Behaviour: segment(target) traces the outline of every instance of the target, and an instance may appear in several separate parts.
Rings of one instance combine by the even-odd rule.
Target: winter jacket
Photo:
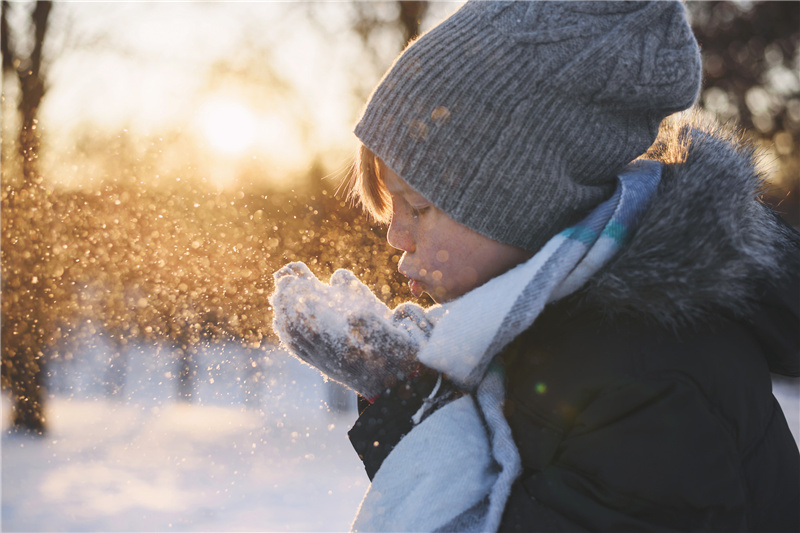
[[[499,529],[513,531],[643,530],[800,531],[800,454],[777,402],[771,394],[770,372],[800,376],[800,236],[756,200],[761,185],[752,150],[724,132],[700,123],[679,123],[664,129],[647,156],[667,163],[657,199],[627,247],[576,294],[548,307],[535,323],[502,353],[507,379],[506,415],[525,470],[515,484]],[[432,376],[424,376],[398,386],[365,410],[349,435],[371,477],[400,438],[413,429],[410,417],[432,387]]]

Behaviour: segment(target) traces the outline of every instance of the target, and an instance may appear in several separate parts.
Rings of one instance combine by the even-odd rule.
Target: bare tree
[[[33,46],[29,52],[23,51],[22,46],[11,37],[7,17],[11,3],[3,1],[0,16],[3,75],[15,74],[19,85],[18,109],[20,122],[16,148],[20,175],[13,179],[6,175],[2,193],[2,244],[0,248],[3,283],[2,314],[2,384],[10,389],[14,400],[12,425],[41,435],[45,429],[43,378],[44,348],[51,333],[47,305],[52,296],[54,281],[48,272],[49,248],[47,244],[51,209],[48,192],[38,171],[40,140],[37,124],[38,111],[46,90],[42,67],[42,50],[52,5],[49,1],[37,1],[28,15],[29,29],[33,35]]]
[[[422,22],[430,4],[426,1],[416,1],[406,0],[398,2],[400,10],[399,13],[399,20],[404,36],[404,41],[406,44],[414,39],[419,35]]]
[[[800,2],[750,2],[744,3],[717,1],[706,2],[688,2],[694,31],[703,51],[704,74],[703,105],[724,120],[735,120],[773,147],[778,164],[772,185],[763,198],[771,204],[794,226],[800,227],[800,116],[800,77],[796,71],[800,57]]]
[[[380,4],[376,5],[368,2],[354,2],[355,19],[352,24],[353,31],[358,34],[365,46],[365,50],[373,55],[372,60],[377,61],[376,51],[371,47],[370,42],[374,34],[386,30],[394,32],[399,32],[400,36],[398,50],[403,48],[420,34],[423,20],[428,10],[429,2],[424,0],[399,0],[393,3],[396,9],[391,17],[386,15],[389,5]],[[381,65],[382,70],[386,65]]]

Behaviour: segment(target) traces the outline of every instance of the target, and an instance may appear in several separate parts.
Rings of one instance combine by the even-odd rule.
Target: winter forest
[[[2,263],[2,525],[4,531],[346,531],[369,481],[345,434],[356,417],[356,395],[289,356],[277,343],[268,297],[273,289],[272,273],[290,261],[303,261],[324,281],[338,268],[349,268],[391,307],[413,298],[396,268],[400,254],[385,243],[386,228],[372,223],[336,191],[352,165],[356,140],[350,131],[372,87],[408,41],[459,7],[460,2],[390,1],[224,3],[3,1],[0,24],[2,59],[1,259]],[[764,149],[764,169],[772,176],[763,198],[796,227],[800,227],[800,2],[688,2],[689,14],[703,53],[705,80],[699,104],[723,121],[735,121]],[[800,442],[800,381],[776,378],[773,388]]]

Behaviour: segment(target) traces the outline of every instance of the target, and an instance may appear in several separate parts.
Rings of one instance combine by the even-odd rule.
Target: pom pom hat
[[[495,240],[536,252],[553,235],[580,219],[615,190],[617,172],[652,145],[663,117],[693,105],[702,82],[699,49],[688,24],[684,6],[678,2],[505,2],[471,1],[409,46],[388,71],[372,95],[354,132],[364,145],[421,194],[456,221]]]

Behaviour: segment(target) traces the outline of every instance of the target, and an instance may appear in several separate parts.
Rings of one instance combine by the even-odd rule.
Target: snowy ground
[[[103,397],[92,399],[93,380],[84,373],[74,378],[73,393],[66,394],[64,367],[56,393],[47,406],[49,433],[41,439],[4,432],[2,439],[2,531],[346,531],[369,482],[361,464],[349,444],[346,433],[356,416],[352,398],[350,409],[340,413],[328,408],[329,387],[313,370],[277,353],[270,358],[270,379],[266,380],[257,405],[241,406],[234,373],[219,372],[200,383],[196,405],[174,401],[174,380],[163,376],[169,372],[151,371],[158,379],[142,379],[143,374],[131,369],[125,383],[136,382],[122,400]],[[165,353],[152,357],[136,357],[159,366],[169,360]],[[8,399],[3,397],[3,429],[8,427]],[[229,351],[219,360],[229,363],[237,357]]]
[[[347,531],[368,481],[345,435],[356,416],[352,402],[343,412],[328,408],[337,389],[323,382],[314,371],[279,352],[255,356],[231,347],[206,350],[198,356],[198,380],[194,385],[194,404],[175,401],[174,357],[168,350],[138,348],[130,353],[125,373],[109,379],[108,346],[97,345],[77,359],[51,366],[53,396],[48,403],[49,432],[45,439],[2,433],[2,531]],[[800,441],[800,381],[783,379],[774,386],[796,439]],[[8,400],[3,398],[3,430],[8,427]],[[260,369],[263,379],[253,384],[249,368]],[[115,381],[122,388],[109,397],[109,381]]]

